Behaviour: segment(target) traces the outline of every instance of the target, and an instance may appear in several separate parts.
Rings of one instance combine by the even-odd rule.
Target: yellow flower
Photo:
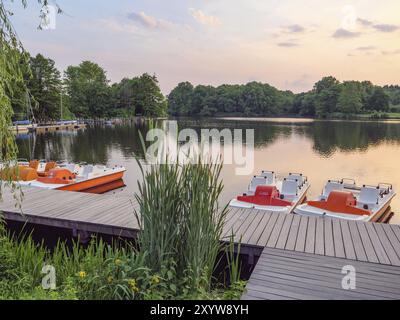
[[[129,285],[132,291],[137,292],[139,291],[139,287],[138,289],[136,281],[135,279],[129,279],[128,281],[128,285]]]
[[[84,278],[86,277],[86,272],[84,271],[80,271],[79,273],[79,277],[83,279]]]
[[[107,280],[109,282],[107,283],[112,283],[113,279],[112,275],[111,277],[110,275]]]
[[[121,264],[121,260],[120,259],[116,259],[115,262],[116,265],[120,265]]]
[[[152,284],[156,284],[160,283],[160,277],[156,275],[153,275],[151,278],[151,282]]]

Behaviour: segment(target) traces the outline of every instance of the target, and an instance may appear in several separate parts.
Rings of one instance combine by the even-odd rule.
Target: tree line
[[[227,114],[233,115],[260,116],[292,115],[324,117],[340,114],[344,115],[379,112],[388,112],[400,105],[400,86],[388,86],[382,87],[374,85],[368,81],[349,81],[341,82],[330,76],[319,80],[310,91],[298,94],[288,91],[281,91],[267,84],[256,82],[251,82],[244,85],[223,85],[216,87],[199,85],[195,87],[189,82],[183,82],[173,89],[168,97],[168,112],[174,116],[211,116]]]
[[[37,121],[44,121],[61,119],[84,118],[100,118],[123,117],[138,115],[157,117],[167,115],[167,100],[161,92],[156,76],[145,73],[140,76],[122,79],[119,83],[110,84],[105,70],[96,63],[89,61],[83,61],[79,65],[67,67],[63,74],[57,69],[53,60],[45,57],[41,54],[36,55],[27,59],[28,63],[22,66],[24,71],[24,80],[29,94],[22,89],[14,89],[12,101],[15,119],[19,120],[27,118],[28,103],[32,106],[33,112]]]
[[[79,65],[67,67],[63,74],[58,70],[53,60],[39,54],[30,56],[21,63],[25,84],[29,91],[29,96],[22,86],[17,86],[13,92],[12,104],[14,112],[14,120],[27,119],[27,104],[32,105],[33,112],[38,122],[59,119],[127,117],[141,115],[151,117],[170,116],[199,116],[210,117],[219,115],[268,116],[288,115],[307,116],[324,118],[365,113],[376,114],[374,113],[400,112],[400,86],[394,85],[381,87],[373,84],[369,81],[347,81],[341,82],[331,76],[325,77],[316,83],[310,91],[297,94],[290,91],[282,91],[268,84],[253,82],[242,85],[221,85],[217,87],[202,85],[193,86],[190,82],[179,83],[166,98],[161,92],[157,77],[146,73],[130,78],[124,78],[120,82],[111,84],[104,69],[96,63],[89,61],[83,61]]]

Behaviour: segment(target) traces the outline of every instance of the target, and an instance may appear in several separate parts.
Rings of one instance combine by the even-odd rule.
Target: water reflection
[[[206,119],[179,119],[178,124],[179,129],[192,128],[199,134],[201,129],[254,129],[255,145],[255,172],[264,169],[275,170],[279,172],[300,171],[308,175],[312,183],[311,196],[317,195],[328,178],[352,177],[364,183],[391,182],[400,190],[400,172],[397,160],[400,156],[400,123],[384,122],[340,121],[321,121],[281,119],[277,120],[261,119]],[[92,126],[80,131],[55,132],[37,135],[30,134],[16,137],[19,150],[19,157],[28,158],[79,161],[112,165],[117,164],[126,166],[128,170],[124,180],[127,185],[125,192],[136,192],[139,171],[133,156],[143,158],[140,135],[145,136],[150,127],[164,128],[165,124],[162,120],[149,122],[122,124],[111,126]],[[225,184],[223,200],[227,201],[245,188],[250,177],[234,175],[234,165],[225,165],[222,174]],[[400,213],[400,199],[396,199],[393,206]]]

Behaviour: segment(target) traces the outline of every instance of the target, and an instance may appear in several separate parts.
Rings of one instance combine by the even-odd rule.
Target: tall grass
[[[211,285],[212,275],[216,262],[217,256],[221,249],[221,238],[225,219],[227,212],[227,206],[219,207],[218,199],[223,189],[220,173],[222,168],[222,163],[208,163],[199,155],[195,162],[181,164],[166,157],[165,164],[155,163],[145,167],[138,161],[143,180],[138,183],[138,193],[134,194],[139,206],[136,216],[141,229],[139,236],[140,250],[147,252],[146,265],[155,272],[159,272],[164,268],[174,271],[174,281],[183,281],[185,287],[189,292],[200,289],[209,290]]]

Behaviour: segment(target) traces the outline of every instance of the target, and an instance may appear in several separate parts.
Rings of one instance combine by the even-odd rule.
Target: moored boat
[[[372,186],[364,185],[360,187],[356,185],[355,180],[343,179],[341,180],[328,180],[321,195],[313,201],[309,201],[295,208],[294,212],[301,215],[330,217],[348,220],[365,221],[370,221],[374,222],[379,221],[380,217],[387,211],[390,206],[391,201],[396,194],[391,184],[381,183],[376,186]]]
[[[291,173],[282,179],[278,179],[275,173],[271,171],[262,171],[261,175],[253,177],[246,192],[232,200],[229,205],[233,207],[263,210],[274,212],[282,212],[291,213],[296,206],[305,200],[307,191],[310,187],[307,177],[300,173]]]
[[[18,170],[15,170],[15,174],[14,179],[22,186],[29,186],[47,189],[55,189],[60,190],[102,193],[109,191],[121,186],[121,180],[126,170],[123,166],[108,167],[101,165],[94,165],[82,163],[78,164],[66,162],[57,163],[52,161],[38,160],[26,161],[20,160],[18,163]]]

